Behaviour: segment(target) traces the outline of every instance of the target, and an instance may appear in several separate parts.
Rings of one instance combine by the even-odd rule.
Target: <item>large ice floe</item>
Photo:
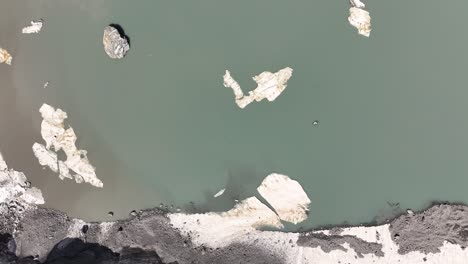
[[[73,179],[78,183],[86,182],[97,187],[103,187],[102,181],[96,177],[95,169],[90,163],[87,157],[87,151],[78,149],[76,143],[77,138],[72,127],[64,129],[64,120],[68,117],[66,112],[59,109],[54,109],[51,105],[43,104],[39,110],[42,116],[43,120],[41,124],[41,135],[46,144],[45,146],[39,143],[34,143],[32,149],[40,164],[44,166],[48,166],[52,171],[58,173],[60,179],[68,178]],[[63,150],[67,157],[65,161],[58,160],[57,151]]]
[[[29,26],[27,26],[22,29],[22,33],[25,34],[30,34],[39,33],[41,30],[43,26],[43,21],[44,20],[40,19],[36,21],[31,21]]]
[[[12,57],[8,52],[8,51],[0,47],[0,63],[4,63],[8,65],[11,65],[12,63]]]
[[[368,11],[364,10],[365,6],[366,5],[359,0],[350,0],[350,2],[351,6],[349,10],[350,14],[348,18],[349,23],[353,26],[358,29],[358,33],[361,35],[368,37],[370,36],[371,28],[371,18]]]
[[[303,221],[307,218],[307,214],[311,201],[300,184],[296,181],[291,179],[287,176],[274,173],[269,175],[268,175],[257,189],[260,194],[274,209],[282,220],[296,224]]]
[[[266,71],[252,78],[257,83],[257,87],[254,90],[250,91],[248,95],[244,95],[244,94],[240,86],[235,79],[233,79],[229,71],[227,69],[223,77],[224,81],[223,85],[233,90],[235,97],[235,101],[237,105],[241,108],[245,108],[249,104],[253,102],[254,100],[258,102],[266,98],[270,102],[275,100],[285,89],[287,85],[287,81],[291,78],[293,70],[287,66],[286,68],[282,69],[275,73],[273,73]]]

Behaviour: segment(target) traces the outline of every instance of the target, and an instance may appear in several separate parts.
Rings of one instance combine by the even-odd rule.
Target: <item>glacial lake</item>
[[[284,174],[300,182],[312,201],[310,216],[302,226],[306,228],[327,225],[368,223],[377,217],[381,220],[392,215],[395,203],[402,209],[422,210],[433,201],[468,202],[468,168],[468,36],[465,25],[468,1],[456,0],[445,6],[436,1],[370,1],[366,4],[372,18],[373,29],[370,38],[361,37],[347,22],[349,1],[296,1],[260,0],[247,2],[206,0],[190,1],[31,0],[7,2],[0,10],[0,44],[14,55],[13,66],[0,65],[2,84],[0,91],[0,149],[8,163],[17,170],[24,171],[34,184],[42,189],[48,206],[87,220],[108,220],[128,217],[130,211],[164,204],[189,211],[228,210],[238,200],[254,195],[262,179],[272,172]],[[68,122],[78,135],[78,146],[88,151],[88,156],[105,188],[101,189],[67,180],[62,182],[49,170],[43,170],[33,155],[31,147],[34,142],[41,142],[39,106],[44,102],[68,112]],[[227,69],[246,92],[256,87],[252,77],[264,71],[275,71],[288,66],[295,69],[286,89],[274,102],[261,101],[240,109],[235,105],[232,90],[224,87],[222,77]],[[113,23],[120,24],[130,38],[132,48],[122,61],[110,60],[102,48],[103,27]],[[21,30],[31,19],[44,19],[44,30],[38,35],[21,35]],[[226,187],[225,195],[214,199],[213,194]],[[113,219],[107,215],[108,210],[115,213]]]

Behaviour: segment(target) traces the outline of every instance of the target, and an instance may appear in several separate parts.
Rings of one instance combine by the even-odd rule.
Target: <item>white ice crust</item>
[[[14,201],[19,203],[25,206],[28,205],[33,205],[44,204],[44,199],[40,190],[35,187],[30,187],[26,177],[24,173],[16,171],[12,169],[8,169],[6,162],[3,159],[2,155],[0,153],[0,203],[8,203]]]
[[[39,163],[44,166],[48,166],[51,170],[59,174],[59,179],[70,178],[74,178],[77,183],[86,182],[96,187],[103,187],[102,181],[97,178],[94,167],[89,162],[86,150],[81,150],[76,147],[76,142],[77,138],[72,127],[64,129],[64,121],[67,117],[67,113],[59,109],[55,110],[51,105],[43,104],[40,110],[43,120],[41,124],[41,134],[46,144],[45,146],[36,142],[32,147],[35,155],[38,159]],[[66,161],[62,161],[58,160],[57,151],[63,150],[67,157]],[[71,175],[70,170],[76,174]]]
[[[241,108],[245,108],[249,104],[253,102],[254,100],[258,102],[266,98],[269,102],[273,101],[283,92],[287,85],[287,81],[289,80],[292,75],[293,70],[287,66],[286,68],[282,69],[275,73],[273,73],[266,71],[252,78],[257,83],[257,87],[254,90],[250,91],[248,95],[244,95],[243,91],[237,82],[232,77],[229,71],[227,69],[223,77],[224,81],[223,85],[233,90],[235,97],[235,101],[237,105]]]
[[[288,176],[275,173],[268,175],[257,189],[261,196],[271,205],[282,220],[296,224],[303,221],[307,218],[307,214],[311,201],[299,183],[295,180],[291,180]]]
[[[27,26],[22,29],[22,33],[24,34],[28,34],[39,33],[41,30],[43,26],[43,22],[40,18],[40,20],[30,22],[30,26]]]

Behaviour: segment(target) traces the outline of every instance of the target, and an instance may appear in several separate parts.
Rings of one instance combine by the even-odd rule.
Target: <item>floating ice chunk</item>
[[[254,100],[258,102],[266,98],[269,102],[273,101],[283,92],[287,85],[287,81],[289,80],[292,75],[293,70],[288,67],[282,69],[275,73],[273,73],[266,71],[252,78],[257,83],[257,87],[252,91],[250,91],[248,95],[244,95],[239,85],[232,77],[228,70],[223,77],[224,81],[223,85],[233,90],[235,96],[235,100],[237,104],[240,108],[244,108]]]
[[[215,198],[220,196],[225,192],[225,188],[222,189],[215,194],[214,196]]]
[[[348,20],[351,25],[358,29],[358,33],[361,35],[368,37],[370,36],[371,28],[371,18],[368,11],[365,10],[354,6],[349,9],[350,13]]]
[[[126,37],[119,32],[117,28],[113,26],[108,26],[104,29],[103,40],[104,50],[109,57],[115,59],[122,59],[129,50],[130,46]]]
[[[11,65],[12,63],[12,57],[4,48],[3,50],[0,46],[0,63],[6,63],[7,65]]]
[[[42,137],[46,143],[46,146],[36,143],[33,146],[33,150],[41,165],[47,165],[53,171],[59,173],[59,178],[63,180],[65,178],[74,178],[77,183],[86,182],[97,187],[103,187],[102,181],[97,178],[94,167],[89,162],[85,150],[79,150],[76,146],[76,142],[77,138],[72,127],[64,129],[64,121],[67,117],[67,113],[60,109],[56,109],[44,103],[40,109],[43,120],[41,124],[41,133]],[[56,152],[63,150],[67,157],[66,162],[59,161]],[[73,170],[76,174],[71,177],[69,170]],[[50,150],[53,146],[54,151]]]
[[[41,192],[38,188],[34,187],[27,189],[26,190],[20,197],[24,201],[27,203],[32,204],[44,204],[45,202]]]
[[[59,174],[59,178],[62,180],[66,178],[72,179],[72,176],[70,175],[69,168],[68,168],[63,161],[59,161],[56,153],[52,151],[47,149],[44,145],[38,143],[34,143],[32,148],[33,148],[34,155],[35,155],[39,162],[41,166],[47,166],[54,172]]]
[[[307,214],[311,202],[301,186],[297,181],[291,179],[287,176],[274,173],[269,175],[268,175],[257,189],[260,194],[267,200],[275,210],[279,216],[281,220],[287,221],[296,224],[303,221],[307,218]]]
[[[359,0],[350,0],[350,4],[355,7],[360,8],[365,8],[365,4],[363,3]]]
[[[43,20],[41,19],[39,20],[30,22],[30,26],[25,27],[22,29],[22,33],[24,34],[39,33],[41,30],[43,26]]]

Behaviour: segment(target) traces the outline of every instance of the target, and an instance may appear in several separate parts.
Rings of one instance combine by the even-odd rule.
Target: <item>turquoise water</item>
[[[28,162],[17,162],[44,191],[49,206],[89,220],[108,220],[107,211],[114,211],[117,217],[126,217],[130,210],[165,204],[188,209],[223,210],[233,205],[235,200],[250,196],[265,176],[273,172],[285,174],[300,182],[312,200],[310,217],[304,226],[368,222],[378,215],[389,215],[391,210],[387,202],[400,203],[401,208],[421,209],[434,200],[468,201],[468,162],[467,79],[468,56],[466,52],[468,41],[463,22],[468,2],[458,0],[443,9],[437,1],[379,1],[366,4],[372,16],[373,30],[369,39],[360,36],[347,22],[349,3],[345,1],[295,1],[261,0],[250,2],[204,0],[194,1],[43,1],[11,2],[11,8],[0,13],[16,22],[1,26],[2,30],[20,29],[32,19],[43,18],[46,26],[39,35],[7,35],[16,38],[14,67],[1,66],[0,71],[11,76],[14,101],[29,127],[33,128],[35,139],[26,134],[20,151]],[[79,146],[88,150],[90,159],[104,183],[103,190],[62,180],[36,165],[29,147],[39,138],[40,116],[37,110],[44,101],[68,112],[70,122],[79,137]],[[287,66],[293,67],[294,72],[284,93],[274,102],[254,103],[241,110],[235,105],[232,91],[222,86],[222,76],[227,68],[246,92],[256,86],[251,77],[267,70],[273,72]],[[131,50],[122,61],[108,59],[102,48],[102,30],[110,23],[119,23],[131,39]],[[3,143],[4,155],[17,151],[12,144]],[[211,196],[227,184],[226,195],[216,199]],[[51,82],[47,90],[41,87],[46,80]]]

